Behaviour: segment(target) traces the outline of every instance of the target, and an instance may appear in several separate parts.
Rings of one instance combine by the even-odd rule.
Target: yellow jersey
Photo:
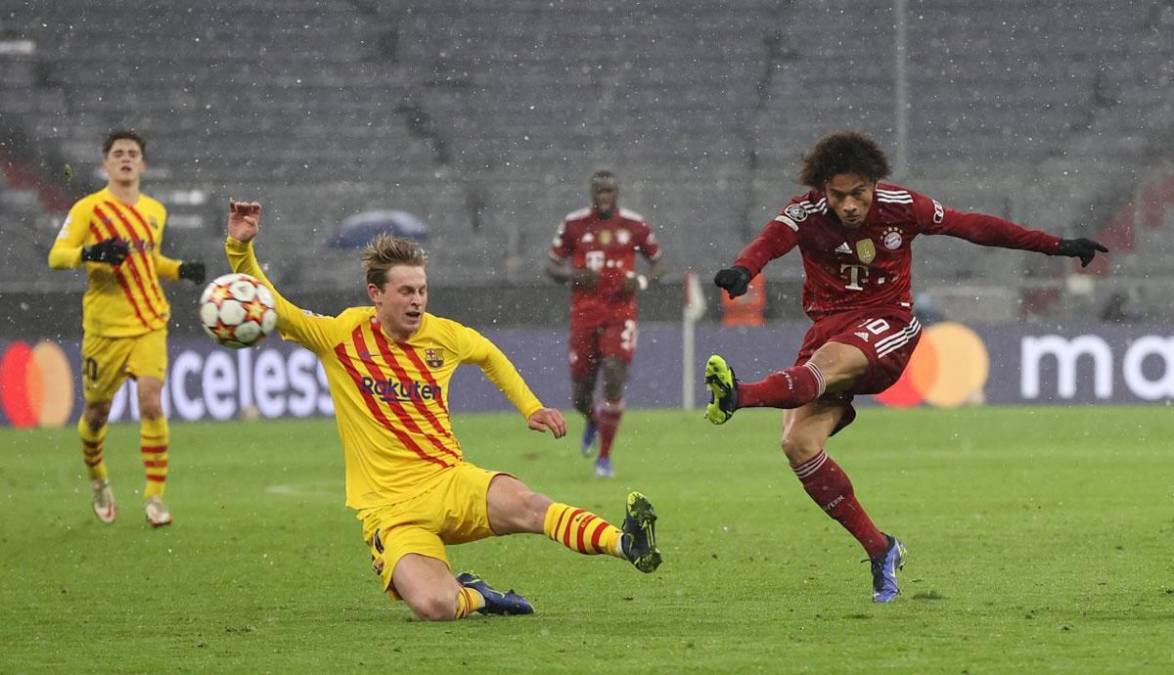
[[[133,206],[123,203],[107,187],[78,201],[71,209],[49,254],[49,266],[54,269],[74,269],[82,264],[82,249],[106,239],[117,238],[128,242],[130,253],[121,264],[87,263],[88,287],[83,299],[83,328],[87,334],[108,337],[131,337],[166,327],[171,310],[160,283],[160,278],[178,279],[180,261],[163,256],[160,252],[167,215],[163,204],[143,194]]]
[[[417,331],[406,341],[396,341],[386,334],[377,320],[374,307],[352,307],[332,318],[303,311],[280,295],[261,269],[251,244],[227,238],[226,253],[232,270],[253,276],[273,290],[280,334],[314,352],[323,364],[334,406],[345,461],[347,506],[357,510],[397,503],[426,491],[443,472],[465,461],[462,447],[452,431],[449,409],[449,383],[459,364],[477,364],[526,419],[542,406],[509,359],[489,340],[476,331],[457,322],[425,313]]]

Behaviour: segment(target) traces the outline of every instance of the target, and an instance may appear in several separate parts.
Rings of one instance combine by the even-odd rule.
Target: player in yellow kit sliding
[[[560,411],[542,406],[507,357],[490,341],[464,325],[425,312],[428,296],[425,254],[413,242],[379,236],[362,253],[370,306],[349,308],[333,318],[306,313],[280,295],[265,276],[250,243],[258,233],[261,204],[230,202],[226,251],[233,270],[255,276],[274,292],[281,335],[312,350],[323,363],[333,400],[345,461],[347,506],[356,510],[376,570],[389,597],[403,600],[419,618],[431,620],[460,619],[472,612],[528,615],[534,608],[514,592],[500,593],[472,573],[452,574],[444,546],[512,533],[542,533],[577,553],[610,555],[630,561],[640,571],[653,572],[661,560],[655,541],[653,507],[641,493],[629,493],[622,530],[586,510],[551,501],[508,474],[483,470],[466,461],[461,444],[452,432],[448,405],[450,376],[461,363],[477,364],[510,400],[534,430],[564,437],[567,428]]]
[[[159,280],[185,278],[199,285],[206,278],[203,262],[184,262],[163,256],[160,251],[167,214],[161,203],[140,192],[140,180],[146,168],[144,139],[132,131],[115,131],[104,140],[102,165],[108,177],[107,187],[78,201],[70,211],[49,254],[49,266],[54,269],[72,269],[84,265],[90,282],[83,299],[82,375],[85,405],[78,426],[92,489],[92,507],[103,523],[113,523],[118,512],[104,461],[104,443],[112,398],[128,376],[137,381],[142,455],[147,480],[144,495],[147,521],[154,527],[169,525],[173,518],[163,499],[168,469],[169,430],[160,402],[167,362],[166,339],[170,309]]]

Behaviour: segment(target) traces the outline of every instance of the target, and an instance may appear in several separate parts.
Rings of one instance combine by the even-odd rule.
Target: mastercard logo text
[[[14,341],[6,345],[0,353],[0,411],[3,418],[0,422],[15,427],[60,427],[68,421],[74,404],[73,373],[67,356],[59,346],[51,342],[43,341],[33,346],[21,341]]]
[[[978,335],[962,324],[951,322],[933,324],[924,330],[921,339],[900,379],[888,389],[874,397],[878,402],[891,407],[910,407],[925,403],[940,407],[956,407],[968,403],[981,402],[984,388],[989,375],[989,355],[985,345]]]

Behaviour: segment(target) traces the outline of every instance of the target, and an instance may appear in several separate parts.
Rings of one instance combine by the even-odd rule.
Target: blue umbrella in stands
[[[429,226],[414,214],[401,210],[378,210],[360,213],[346,218],[338,226],[337,230],[327,242],[329,247],[344,249],[362,248],[377,234],[385,233],[396,237],[410,239],[421,242],[428,238]]]

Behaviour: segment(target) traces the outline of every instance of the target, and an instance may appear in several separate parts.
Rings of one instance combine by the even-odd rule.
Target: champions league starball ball
[[[204,331],[218,343],[224,346],[237,349],[253,346],[262,340],[273,331],[277,322],[274,299],[270,290],[253,277],[240,273],[222,275],[210,282],[202,293],[199,304],[200,321]]]

